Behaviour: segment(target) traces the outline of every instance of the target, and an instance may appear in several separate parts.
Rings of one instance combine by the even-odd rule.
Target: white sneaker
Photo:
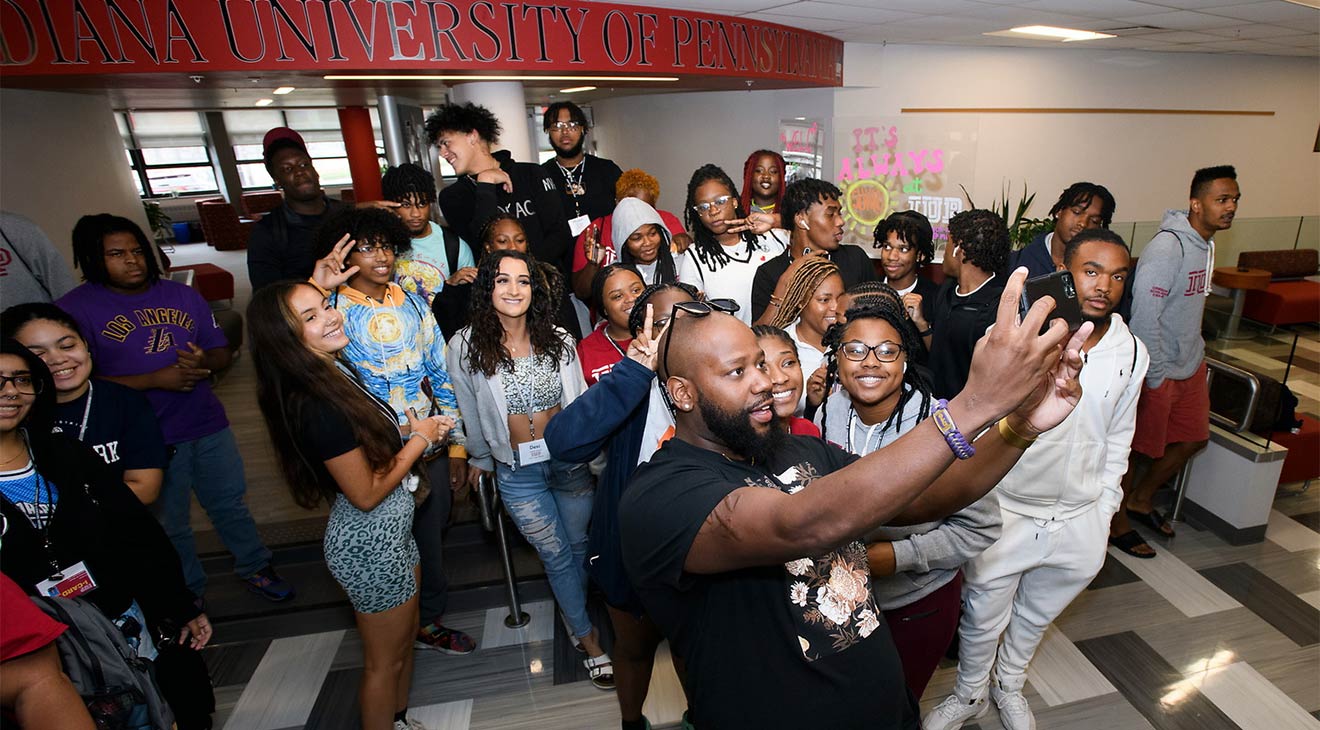
[[[1004,690],[992,683],[990,693],[998,708],[1001,723],[1006,730],[1035,730],[1036,724],[1034,716],[1030,709],[1027,701],[1020,690]]]
[[[989,705],[984,696],[973,701],[969,702],[961,698],[955,694],[951,694],[931,711],[923,720],[922,726],[924,730],[956,730],[969,720],[980,718],[988,712]]]
[[[395,720],[393,726],[393,730],[430,730],[417,720],[410,718],[403,720]]]

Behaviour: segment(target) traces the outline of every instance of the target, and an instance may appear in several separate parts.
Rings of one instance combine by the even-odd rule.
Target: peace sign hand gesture
[[[659,357],[659,346],[660,340],[668,329],[670,323],[666,323],[658,335],[653,335],[653,305],[648,303],[646,307],[646,314],[642,331],[632,340],[627,351],[627,356],[652,371],[657,369]]]
[[[357,243],[346,233],[335,245],[327,256],[317,261],[312,276],[313,282],[322,289],[326,291],[332,291],[340,285],[346,282],[360,271],[360,267],[355,265],[345,269],[345,261]]]

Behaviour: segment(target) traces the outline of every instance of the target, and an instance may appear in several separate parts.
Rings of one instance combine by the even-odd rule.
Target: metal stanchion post
[[[516,583],[516,576],[507,537],[505,521],[497,500],[497,493],[490,476],[483,476],[479,482],[478,489],[478,498],[484,530],[496,532],[505,580],[509,612],[504,621],[509,628],[522,628],[530,623],[530,616],[522,610]]]
[[[1192,459],[1188,459],[1180,471],[1175,483],[1175,490],[1176,492],[1174,505],[1170,520],[1176,522],[1181,521],[1181,515],[1187,487],[1187,482],[1189,478],[1192,465]]]

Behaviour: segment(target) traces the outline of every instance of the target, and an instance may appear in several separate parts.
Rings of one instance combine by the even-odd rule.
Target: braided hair
[[[825,395],[820,407],[820,412],[824,413],[830,394],[838,382],[838,354],[849,327],[857,321],[867,319],[878,319],[886,322],[899,333],[903,352],[909,354],[921,351],[921,341],[902,309],[885,299],[878,297],[850,307],[846,314],[847,322],[832,325],[822,341],[826,347],[825,361],[827,366],[825,386]],[[909,363],[902,377],[900,399],[883,428],[886,432],[898,422],[907,404],[915,396],[920,398],[919,421],[929,417],[932,395],[929,382],[921,369]],[[828,418],[821,418],[822,439],[827,437]]]
[[[874,298],[889,298],[893,304],[901,309],[902,297],[894,288],[879,279],[860,282],[850,287],[845,291],[845,295],[850,297],[849,308],[853,306],[860,306],[864,303],[868,303]]]
[[[779,169],[780,183],[774,204],[776,208],[783,200],[787,183],[787,165],[781,154],[770,150],[762,149],[754,152],[748,157],[744,164],[743,192],[740,199],[743,210],[750,210],[753,201],[752,188],[752,182],[757,162],[762,156],[770,156]],[[788,225],[787,218],[783,224]]]
[[[628,325],[630,335],[635,338],[645,327],[645,317],[646,305],[653,296],[663,291],[671,289],[679,289],[686,293],[694,300],[698,300],[700,296],[698,290],[690,284],[677,282],[660,282],[646,287],[637,298],[630,313]]]
[[[809,257],[799,268],[790,282],[781,304],[771,324],[780,328],[785,328],[797,319],[821,283],[830,276],[839,274],[839,267],[824,257]]]
[[[693,242],[689,249],[689,254],[695,256],[697,262],[708,270],[716,271],[729,264],[732,260],[702,220],[700,215],[694,210],[696,189],[707,182],[714,181],[723,184],[735,202],[735,218],[746,218],[746,209],[739,200],[738,189],[726,173],[718,166],[708,163],[697,169],[693,174],[688,185],[684,213],[687,230],[691,231]],[[741,239],[747,243],[749,255],[753,252],[759,250],[758,237],[748,229],[739,234]]]
[[[486,219],[479,228],[477,238],[480,242],[484,250],[488,249],[492,242],[494,232],[498,223],[507,220],[513,221],[521,226],[521,222],[513,215],[507,212],[502,211],[498,211]]]

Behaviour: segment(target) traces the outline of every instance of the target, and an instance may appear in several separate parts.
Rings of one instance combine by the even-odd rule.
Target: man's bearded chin
[[[566,151],[556,146],[555,153],[558,158],[569,159],[576,157],[583,152],[585,140],[585,133],[579,139],[575,146]]]
[[[751,421],[746,411],[731,412],[725,411],[707,400],[701,400],[698,405],[708,430],[725,445],[735,452],[756,462],[766,461],[782,447],[786,439],[786,434],[777,423],[772,423],[767,433],[758,433]]]

